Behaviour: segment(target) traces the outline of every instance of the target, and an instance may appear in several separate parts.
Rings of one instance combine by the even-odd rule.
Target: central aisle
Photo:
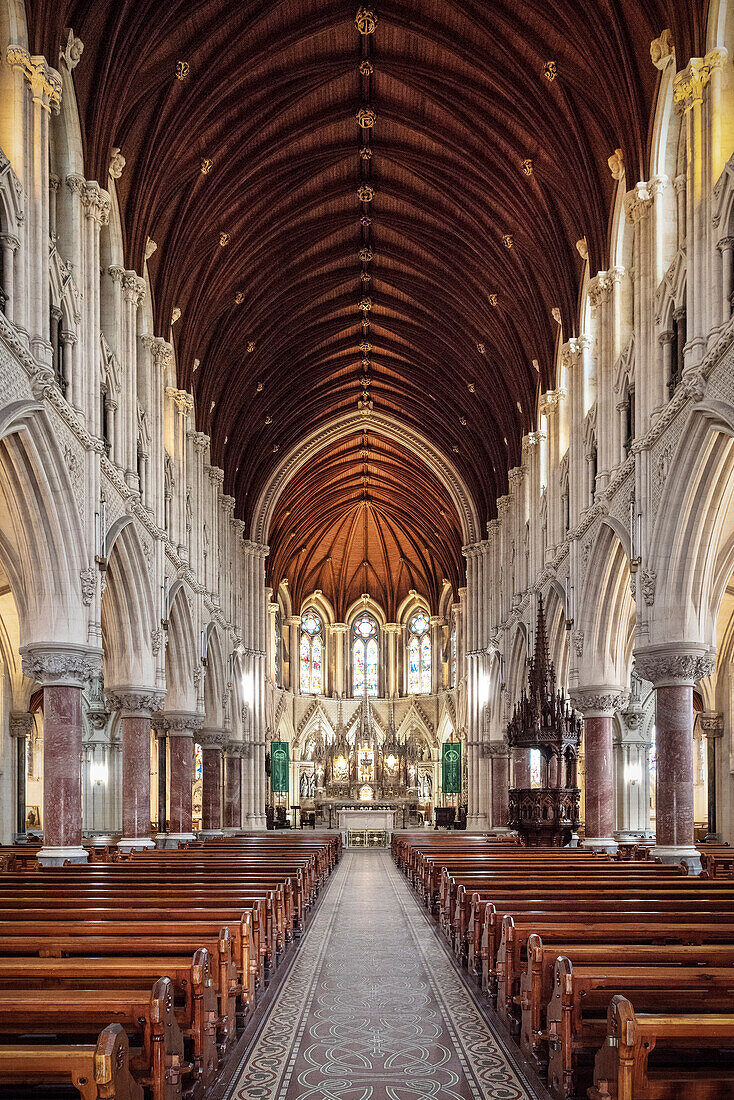
[[[387,852],[346,851],[290,971],[276,997],[230,1096],[243,1100],[445,1100],[452,1097],[500,1100],[524,1100],[533,1094],[524,1086],[476,1007],[472,997]]]

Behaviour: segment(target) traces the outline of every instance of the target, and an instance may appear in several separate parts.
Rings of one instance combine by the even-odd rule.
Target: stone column
[[[9,730],[11,738],[15,741],[16,781],[16,834],[26,834],[26,794],[25,790],[27,749],[28,739],[33,731],[34,723],[34,715],[27,712],[11,712],[9,720]]]
[[[491,812],[491,827],[493,832],[509,832],[509,751],[507,743],[504,741],[486,744],[485,748],[491,760],[492,773]]]
[[[38,856],[40,866],[61,866],[66,861],[78,863],[87,861],[87,852],[82,846],[81,758],[82,748],[82,688],[87,681],[101,674],[101,652],[82,646],[69,644],[64,646],[30,645],[22,651],[23,674],[29,679],[43,685],[44,739],[44,844]]]
[[[242,828],[242,760],[246,753],[246,745],[241,742],[230,742],[226,750],[225,763],[225,769],[224,832],[233,834],[241,832]]]
[[[150,738],[153,714],[163,705],[166,693],[150,688],[116,688],[105,692],[108,709],[120,711],[123,737],[122,780],[122,836],[117,846],[124,851],[156,847],[150,835],[151,801],[150,778]]]
[[[706,741],[707,749],[707,797],[708,823],[707,842],[721,842],[721,835],[718,829],[717,800],[717,777],[716,742],[723,737],[724,724],[722,713],[708,711],[701,714],[699,719],[701,732]]]
[[[3,261],[4,283],[2,289],[5,296],[4,313],[9,322],[14,322],[14,276],[15,254],[19,247],[20,242],[13,234],[3,233],[0,236],[0,245],[3,255]]]
[[[197,740],[202,748],[203,767],[202,772],[202,834],[207,835],[222,835],[222,771],[223,751],[228,741],[228,732],[224,730],[203,729]]]
[[[196,713],[184,712],[167,712],[163,716],[169,749],[168,799],[169,807],[168,813],[170,830],[165,837],[172,842],[194,839],[192,823],[193,745],[195,736],[203,725],[203,718]]]
[[[333,689],[337,696],[342,697],[351,693],[348,683],[349,663],[347,656],[347,645],[348,627],[346,623],[334,623],[331,627],[331,633],[333,641]]]
[[[585,834],[584,845],[595,850],[616,852],[617,846],[614,836],[615,824],[614,753],[613,742],[613,719],[615,711],[627,707],[630,694],[618,687],[585,688],[571,691],[571,704],[585,716]]]
[[[647,647],[635,654],[637,672],[645,679],[653,683],[656,692],[657,770],[656,814],[656,845],[653,852],[665,862],[687,861],[690,873],[697,874],[701,868],[699,853],[694,846],[693,817],[693,685],[711,674],[715,666],[715,657],[705,646],[685,643],[671,643]]]

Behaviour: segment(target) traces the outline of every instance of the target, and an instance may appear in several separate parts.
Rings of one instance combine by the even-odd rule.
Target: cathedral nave
[[[413,1095],[582,1100],[722,1100],[734,1093],[731,904],[734,828],[734,36],[733,0],[383,1],[349,6],[325,0],[0,0],[0,1096],[214,1100],[249,1096],[408,1100]],[[299,1023],[266,1072],[284,1022]]]

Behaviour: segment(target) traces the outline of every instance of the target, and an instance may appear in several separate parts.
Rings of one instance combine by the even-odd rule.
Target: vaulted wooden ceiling
[[[672,30],[679,68],[702,46],[702,0],[379,0],[376,25],[356,26],[357,3],[314,0],[26,0],[32,49],[54,59],[69,26],[85,43],[74,77],[82,118],[87,176],[105,183],[112,147],[120,147],[127,163],[118,185],[127,264],[142,272],[147,237],[158,243],[150,262],[157,334],[169,337],[172,308],[182,309],[173,331],[181,385],[195,391],[198,428],[211,433],[213,454],[245,519],[284,454],[309,432],[366,402],[403,420],[453,461],[472,495],[481,523],[493,515],[495,498],[506,490],[506,470],[520,461],[520,437],[531,425],[538,389],[550,388],[559,329],[551,310],[559,309],[565,338],[574,334],[583,264],[574,242],[586,236],[591,272],[605,267],[613,185],[606,158],[621,147],[631,182],[646,178],[648,134],[658,73],[649,60],[649,44],[666,26]],[[352,521],[360,459],[351,447],[335,477],[336,449],[318,459],[323,478],[295,478],[280,507],[305,507],[331,526],[312,535],[314,557]],[[382,482],[396,493],[384,514],[407,537],[402,549],[429,545],[432,578],[447,572],[454,584],[463,568],[455,537],[444,548],[454,556],[449,569],[424,528],[435,488],[406,453]],[[288,523],[277,523],[270,542],[275,571],[295,578],[301,558],[289,555]]]

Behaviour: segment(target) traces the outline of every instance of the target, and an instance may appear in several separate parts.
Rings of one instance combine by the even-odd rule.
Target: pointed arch
[[[112,529],[108,539],[106,585],[101,604],[101,620],[105,683],[108,688],[136,685],[152,687],[155,683],[155,663],[152,652],[152,632],[154,628],[154,594],[150,571],[139,535],[132,520],[127,516],[121,524]]]
[[[198,670],[198,655],[196,634],[193,617],[193,611],[189,604],[186,591],[183,585],[179,585],[173,593],[169,615],[168,642],[166,653],[166,710],[192,712],[197,710],[196,674]]]

